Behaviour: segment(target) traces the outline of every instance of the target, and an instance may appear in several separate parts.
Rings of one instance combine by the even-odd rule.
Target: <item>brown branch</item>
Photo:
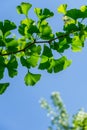
[[[51,42],[61,38],[63,38],[69,35],[68,33],[66,34],[64,34],[60,36],[57,36],[57,37],[50,40],[46,40],[38,41],[34,41],[30,44],[28,45],[24,48],[16,51],[5,53],[1,53],[0,56],[6,56],[19,53],[21,52],[25,52],[25,50],[29,48],[36,43],[36,44],[45,43],[49,43],[50,45]]]

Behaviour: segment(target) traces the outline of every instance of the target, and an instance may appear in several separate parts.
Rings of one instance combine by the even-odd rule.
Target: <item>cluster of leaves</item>
[[[67,6],[66,4],[58,6],[58,12],[63,14],[63,18],[64,22],[63,31],[61,32],[56,32],[53,35],[53,31],[47,20],[49,18],[54,16],[53,12],[46,8],[45,9],[37,8],[34,9],[34,12],[38,18],[38,20],[36,21],[32,19],[28,16],[28,12],[32,6],[30,3],[28,3],[23,2],[16,8],[19,15],[20,14],[25,15],[25,19],[24,19],[20,21],[20,25],[17,27],[15,23],[8,20],[0,21],[0,80],[4,77],[4,73],[6,68],[7,68],[9,77],[13,78],[15,76],[18,74],[18,69],[17,71],[18,65],[19,60],[21,64],[21,65],[27,68],[27,73],[24,78],[25,84],[28,86],[32,86],[36,84],[40,79],[41,78],[41,74],[34,74],[31,72],[31,68],[35,68],[35,67],[41,70],[47,70],[47,72],[52,73],[56,73],[61,71],[65,69],[70,65],[72,61],[67,59],[67,57],[63,55],[64,51],[70,47],[72,51],[76,52],[81,51],[83,46],[84,46],[84,42],[87,36],[87,27],[84,23],[83,21],[87,16],[87,6],[83,6],[79,9],[75,9],[67,10]],[[2,94],[6,89],[9,85],[9,83],[1,83],[0,86],[0,93]],[[20,38],[15,37],[17,36],[12,36],[12,30],[15,30],[13,29],[17,29],[19,34],[20,34]],[[53,51],[56,51],[58,53],[58,58],[55,59],[55,56],[53,55]],[[60,57],[59,58],[59,53],[60,55]]]
[[[72,118],[72,121],[69,121],[69,114],[68,114],[64,105],[61,98],[59,93],[57,92],[53,92],[51,96],[52,104],[53,106],[50,105],[46,100],[47,99],[41,99],[40,103],[42,108],[46,110],[48,114],[46,115],[50,116],[51,120],[51,126],[48,127],[48,130],[87,130],[87,115],[86,111],[85,113],[83,109],[79,110]]]

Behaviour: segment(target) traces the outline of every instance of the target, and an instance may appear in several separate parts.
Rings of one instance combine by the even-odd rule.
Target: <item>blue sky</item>
[[[5,77],[4,81],[10,81],[11,83],[10,87],[8,89],[4,94],[0,96],[0,130],[47,130],[48,125],[50,124],[49,120],[46,115],[46,112],[40,107],[39,103],[40,97],[45,97],[48,101],[50,98],[50,94],[54,91],[59,91],[68,111],[70,115],[76,113],[79,108],[83,108],[83,106],[86,112],[87,110],[87,59],[86,61],[87,53],[87,46],[86,44],[81,53],[73,53],[70,51],[66,51],[65,54],[68,58],[73,60],[73,62],[71,66],[65,70],[57,74],[50,74],[46,73],[46,71],[42,72],[42,77],[40,81],[33,87],[26,87],[23,80],[24,76],[26,73],[26,69],[23,69],[20,65],[19,68],[19,72],[18,76],[13,79],[9,79],[7,75],[5,75]],[[62,24],[61,17],[62,16],[57,13],[57,8],[60,4],[67,3],[70,9],[71,8],[78,8],[82,5],[87,4],[87,0],[78,0],[80,1],[72,0],[74,1],[66,0],[61,0],[63,1],[55,0],[40,0],[42,1],[36,0],[32,0],[28,1],[28,0],[25,2],[30,2],[33,6],[29,14],[31,18],[35,18],[35,16],[33,12],[33,8],[35,7],[48,8],[52,10],[55,14],[54,18],[51,18],[49,21],[53,28],[55,32],[56,31],[62,30]],[[1,0],[0,5],[0,20],[9,19],[16,22],[18,25],[23,16],[18,15],[16,12],[16,6],[22,2],[24,2],[21,0]]]

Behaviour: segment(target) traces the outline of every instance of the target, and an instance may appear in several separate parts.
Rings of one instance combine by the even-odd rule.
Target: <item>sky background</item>
[[[87,58],[87,45],[86,43],[84,48],[83,48],[82,52],[78,53],[74,53],[69,50],[64,53],[65,56],[66,54],[68,58],[73,60],[73,62],[71,66],[65,70],[57,74],[49,74],[45,71],[43,72],[42,70],[42,77],[40,81],[33,87],[26,87],[24,84],[24,79],[23,81],[24,76],[26,73],[26,69],[25,69],[19,65],[19,72],[18,76],[12,79],[9,79],[7,75],[5,75],[5,79],[1,80],[6,82],[10,81],[10,86],[4,94],[0,96],[0,130],[47,130],[48,125],[50,124],[49,120],[46,115],[46,112],[40,107],[39,100],[43,97],[45,97],[50,103],[50,95],[53,91],[57,91],[60,92],[61,96],[69,114],[72,115],[76,113],[80,108],[84,108],[86,112],[87,110]],[[35,15],[33,12],[34,7],[48,8],[52,10],[53,11],[55,15],[53,18],[49,19],[49,21],[54,31],[62,31],[62,26],[63,22],[61,20],[62,16],[61,15],[57,13],[57,7],[61,4],[67,3],[68,4],[68,8],[78,8],[82,5],[83,5],[87,4],[87,0],[78,0],[80,1],[72,0],[74,1],[66,0],[36,0],[29,0],[31,1],[26,0],[25,2],[30,2],[33,6],[29,14],[30,18],[36,19]],[[0,3],[0,21],[7,19],[14,21],[18,25],[20,21],[24,17],[16,13],[16,6],[23,2],[22,0],[1,0]]]

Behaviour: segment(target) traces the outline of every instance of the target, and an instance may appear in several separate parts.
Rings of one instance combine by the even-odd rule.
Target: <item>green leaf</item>
[[[39,59],[39,55],[37,54],[33,55],[31,55],[30,58],[27,59],[27,60],[30,65],[30,66],[35,67],[36,67]]]
[[[16,27],[15,23],[8,20],[4,20],[4,22],[0,21],[0,30],[2,30],[3,34],[3,35],[8,36],[6,35],[4,34],[7,33],[10,35],[10,32],[8,32],[14,29],[16,29]]]
[[[31,54],[31,55],[36,53],[36,54],[40,55],[41,51],[41,46],[39,44],[38,46],[34,45],[30,48]]]
[[[54,13],[50,11],[50,10],[46,8],[42,10],[41,8],[35,8],[34,11],[39,19],[42,20],[43,20],[47,18],[51,17],[55,14]]]
[[[3,94],[9,85],[9,83],[0,83],[0,94]]]
[[[50,65],[47,70],[49,73],[52,73],[54,69],[55,65],[55,60],[53,59],[50,60]]]
[[[71,65],[72,61],[73,60],[67,60],[67,58],[66,58],[63,68],[64,69],[65,69]]]
[[[4,75],[5,65],[5,61],[3,57],[1,55],[0,57],[0,79],[2,79]]]
[[[79,36],[74,36],[74,38],[72,40],[72,47],[71,47],[73,52],[77,52],[81,51],[83,46],[83,42]]]
[[[27,59],[25,59],[22,55],[20,59],[22,66],[28,67],[26,68],[30,68],[30,64],[28,63]]]
[[[25,76],[24,80],[26,85],[29,86],[33,86],[40,80],[41,76],[40,74],[33,74],[29,72],[25,75]]]
[[[72,32],[78,31],[80,29],[74,24],[69,22],[68,21],[66,25],[65,23],[63,30],[69,33]]]
[[[53,56],[52,51],[48,46],[44,44],[44,47],[42,55],[49,57],[49,58]]]
[[[53,56],[52,52],[50,48],[48,46],[44,45],[43,52],[42,54],[40,63],[38,68],[42,70],[47,69],[48,69],[49,65],[50,67],[49,58],[50,58],[54,57]]]
[[[5,43],[7,48],[9,52],[13,52],[19,50],[17,48],[18,44],[18,40],[16,40],[13,38],[6,38]]]
[[[84,5],[80,7],[80,10],[83,12],[87,11],[87,6],[85,5]]]
[[[71,60],[66,60],[68,59],[64,56],[58,59],[51,59],[50,61],[50,65],[47,71],[51,73],[54,71],[56,73],[57,73],[65,69],[69,66],[70,66],[71,62]]]
[[[58,8],[57,10],[59,13],[66,14],[67,4],[61,4]]]
[[[27,16],[28,16],[28,12],[32,6],[30,3],[27,3],[23,2],[18,6],[16,7],[18,14],[23,14]]]
[[[18,64],[15,56],[13,54],[10,58],[10,59],[7,64],[7,68],[8,70],[9,76],[13,78],[16,74],[17,76],[17,70]]]
[[[83,18],[83,12],[82,14],[81,10],[77,9],[70,9],[72,10],[68,10],[66,14],[66,16],[68,16],[75,20],[77,20],[79,18]]]
[[[47,69],[48,69],[49,65],[50,67],[49,58],[46,56],[42,55],[41,58],[41,60],[38,68],[42,70]]]
[[[55,36],[52,34],[52,30],[47,21],[44,20],[44,21],[38,23],[38,27],[40,34],[39,34],[42,39],[51,39]]]

